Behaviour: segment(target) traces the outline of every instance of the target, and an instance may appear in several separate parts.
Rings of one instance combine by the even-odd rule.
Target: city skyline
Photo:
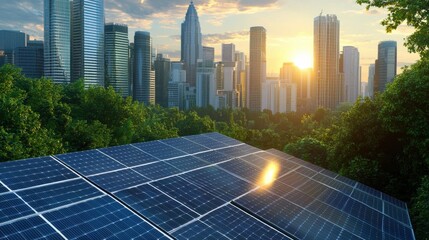
[[[315,16],[319,15],[322,10],[324,14],[336,14],[341,23],[340,42],[340,49],[344,46],[354,46],[358,48],[361,54],[362,76],[367,76],[369,64],[373,63],[377,57],[377,46],[379,42],[386,40],[394,40],[398,42],[398,68],[412,63],[418,59],[417,55],[408,53],[403,44],[403,39],[411,30],[402,26],[392,34],[386,34],[384,29],[379,23],[386,15],[385,11],[376,9],[366,12],[363,6],[356,4],[354,0],[340,1],[331,1],[325,0],[302,3],[298,1],[276,0],[252,3],[244,3],[240,1],[208,1],[202,0],[194,2],[199,15],[203,37],[203,45],[215,48],[216,60],[221,60],[221,43],[234,43],[237,50],[242,51],[248,54],[249,36],[248,29],[252,26],[264,26],[267,30],[267,72],[269,76],[278,75],[278,71],[284,62],[299,61],[296,59],[311,59],[313,50],[312,23]],[[160,53],[168,54],[172,60],[178,60],[180,56],[180,25],[184,20],[183,16],[190,2],[186,0],[176,1],[129,1],[125,4],[112,0],[105,0],[106,22],[115,22],[129,25],[129,39],[134,36],[134,32],[140,30],[149,31],[153,37],[153,43]],[[41,0],[33,1],[24,0],[17,3],[3,3],[2,8],[8,8],[7,13],[0,17],[0,29],[9,29],[20,30],[30,35],[32,39],[43,39],[43,5]],[[272,21],[272,19],[282,19],[282,21]],[[368,79],[363,77],[363,82]]]

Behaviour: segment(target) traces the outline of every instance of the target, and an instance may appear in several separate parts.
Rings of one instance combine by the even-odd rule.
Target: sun
[[[293,61],[295,65],[301,69],[304,69],[311,68],[313,64],[313,61],[310,55],[308,54],[300,54],[296,56]]]

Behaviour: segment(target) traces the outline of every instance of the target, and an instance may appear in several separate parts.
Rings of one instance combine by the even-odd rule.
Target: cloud
[[[365,10],[367,9],[363,9],[361,10],[348,10],[343,12],[343,13],[348,14],[365,15],[383,15],[387,14],[387,11],[379,9],[373,9]]]
[[[203,45],[207,46],[211,46],[218,45],[222,43],[226,43],[235,42],[242,40],[247,40],[249,35],[249,31],[238,31],[236,32],[228,32],[222,33],[208,34],[204,34],[203,37]],[[180,41],[182,36],[178,35],[173,35],[169,37],[176,41]]]

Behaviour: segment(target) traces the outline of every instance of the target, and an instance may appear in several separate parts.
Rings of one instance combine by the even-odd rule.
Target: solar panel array
[[[391,240],[415,239],[406,204],[369,187],[276,150],[263,151],[217,133],[205,134],[53,156],[9,162],[0,164],[0,239],[130,239],[134,238],[149,239],[378,239]]]

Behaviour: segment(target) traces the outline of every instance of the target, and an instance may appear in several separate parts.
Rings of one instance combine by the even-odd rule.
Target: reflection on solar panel
[[[113,239],[290,239],[415,239],[406,204],[394,198],[369,187],[276,150],[263,151],[217,133],[205,134],[59,155],[4,163],[0,163],[0,239],[61,239],[66,238]]]

